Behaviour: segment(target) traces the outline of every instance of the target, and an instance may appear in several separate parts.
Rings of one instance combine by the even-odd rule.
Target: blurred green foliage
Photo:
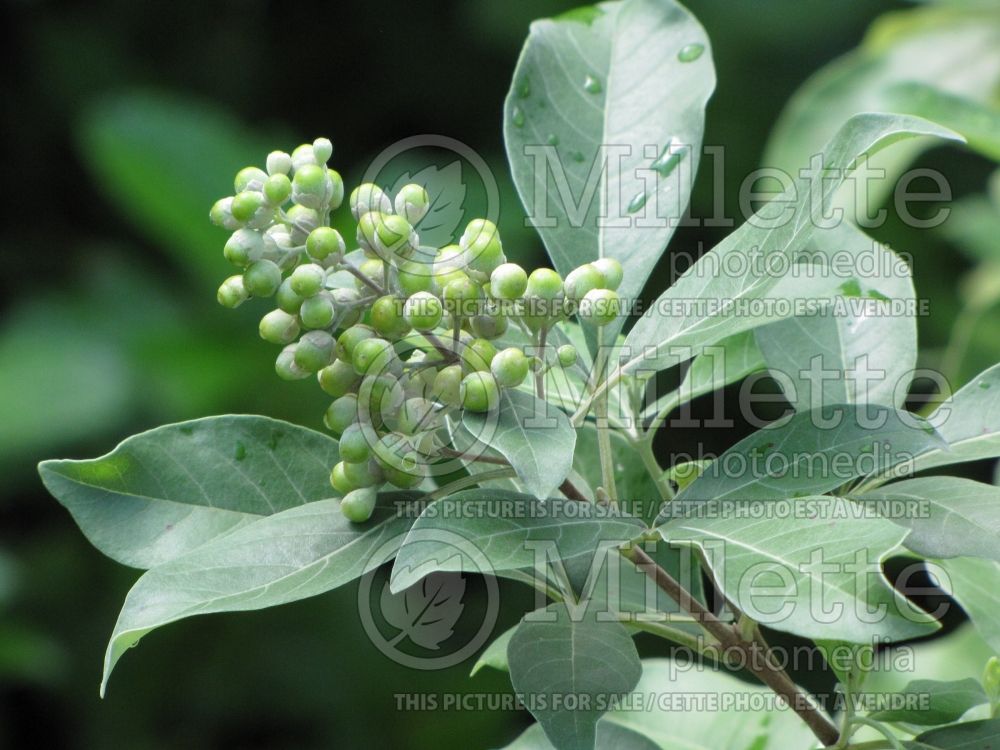
[[[503,204],[500,224],[510,258],[530,265],[542,261],[540,244],[525,224],[504,164],[500,125],[503,97],[530,20],[575,6],[563,0],[451,0],[433,5],[392,0],[379,4],[222,0],[218,3],[21,0],[0,8],[10,58],[1,73],[8,112],[1,127],[15,202],[0,228],[3,304],[0,338],[0,617],[0,747],[135,748],[486,747],[502,745],[528,723],[526,713],[395,713],[394,694],[418,691],[505,691],[505,677],[487,670],[467,681],[468,664],[436,674],[408,671],[380,656],[361,631],[354,587],[274,611],[195,619],[149,638],[142,658],[124,664],[107,701],[97,699],[100,657],[120,603],[135,575],[99,555],[38,483],[33,463],[51,455],[92,456],[107,451],[119,438],[164,422],[229,411],[267,414],[318,428],[323,405],[309,383],[283,384],[273,376],[271,349],[251,335],[253,311],[223,312],[214,302],[215,288],[228,270],[221,253],[224,235],[206,221],[211,201],[230,192],[230,176],[245,163],[260,163],[268,150],[326,134],[335,144],[333,163],[351,184],[381,148],[412,134],[439,133],[461,139],[484,156],[499,181]],[[726,206],[734,207],[741,177],[758,164],[777,114],[797,86],[819,67],[856,46],[874,17],[909,5],[885,0],[847,6],[825,0],[772,0],[767,3],[690,0],[713,41],[720,84],[709,108],[705,143],[726,146]],[[916,289],[934,300],[934,317],[919,322],[930,357],[944,346],[960,303],[956,272],[974,266],[954,246],[977,252],[977,225],[972,219],[959,231],[915,234],[892,221],[879,235],[899,249],[917,248]],[[925,155],[925,163],[945,170],[957,196],[981,194],[992,167],[975,155],[938,150]],[[964,374],[1000,360],[997,311],[984,311],[971,336]],[[714,245],[728,229],[702,226],[679,230],[673,247],[687,251]],[[705,166],[696,186],[692,216],[711,215],[713,179]],[[531,606],[531,592],[504,585],[511,618]],[[651,279],[649,291],[669,283],[665,269]],[[961,207],[967,217],[981,199],[969,198]]]

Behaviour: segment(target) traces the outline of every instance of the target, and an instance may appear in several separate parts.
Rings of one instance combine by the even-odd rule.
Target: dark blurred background
[[[43,457],[96,457],[130,434],[170,421],[226,412],[262,413],[320,428],[323,394],[308,385],[281,383],[273,375],[273,352],[256,337],[254,311],[227,312],[215,304],[215,289],[229,270],[220,252],[226,236],[206,221],[211,201],[230,192],[232,174],[247,163],[262,163],[266,153],[326,134],[335,143],[334,165],[351,185],[374,154],[393,141],[413,134],[440,133],[465,141],[488,160],[502,186],[501,226],[509,256],[526,263],[542,262],[541,245],[527,230],[507,175],[500,127],[503,98],[530,20],[577,5],[553,0],[325,2],[102,0],[80,3],[46,0],[2,0],[4,144],[8,210],[0,224],[0,477],[0,746],[90,748],[493,747],[505,744],[529,721],[526,713],[396,714],[393,693],[420,691],[508,691],[505,677],[487,670],[469,681],[467,664],[435,674],[409,671],[390,662],[369,644],[358,621],[355,586],[272,611],[191,619],[157,632],[117,668],[106,700],[97,698],[102,653],[124,595],[138,574],[106,559],[88,544],[68,515],[41,487],[33,466]],[[740,177],[758,164],[769,129],[787,98],[814,70],[855,46],[873,17],[907,3],[887,2],[689,0],[713,41],[719,84],[708,111],[706,142],[727,147],[727,204],[733,207]],[[934,299],[937,319],[921,321],[921,342],[932,350],[945,341],[960,260],[944,246],[925,248],[916,269],[918,290]],[[925,160],[958,164],[956,194],[981,187],[989,166],[953,150],[929,153]],[[504,584],[503,629],[533,605],[528,591]],[[713,246],[725,230],[688,229],[677,235],[678,247]],[[694,196],[693,215],[708,216],[711,185],[703,173]],[[996,344],[973,347],[979,368],[996,360]],[[648,288],[657,292],[667,282],[661,273]]]

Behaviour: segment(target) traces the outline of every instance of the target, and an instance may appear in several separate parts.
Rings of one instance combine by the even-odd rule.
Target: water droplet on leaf
[[[678,53],[678,60],[685,63],[695,61],[701,56],[704,51],[704,45],[700,43],[693,43],[684,46]]]
[[[547,140],[548,145],[555,146],[559,144],[559,137],[554,133],[548,135]]]
[[[684,157],[685,151],[676,139],[671,139],[658,158],[652,163],[650,168],[662,176],[667,176],[674,171]]]
[[[627,209],[629,213],[636,213],[644,207],[648,199],[648,195],[645,191],[641,191],[633,197],[628,205]]]
[[[518,128],[522,127],[525,123],[525,116],[523,112],[520,107],[515,106],[512,111],[511,115],[513,124]]]
[[[526,77],[520,82],[517,88],[517,93],[520,98],[528,98],[531,92],[530,79]]]
[[[589,75],[584,79],[583,87],[588,93],[595,94],[602,92],[602,84],[596,77]]]
[[[234,456],[237,461],[242,461],[246,456],[246,449],[245,445],[241,442],[237,442],[235,446]]]
[[[984,390],[988,389],[992,386],[989,382],[983,381],[979,383],[979,388]]]
[[[579,151],[574,151],[570,153],[570,158],[574,161],[579,163],[585,160],[584,154]]]

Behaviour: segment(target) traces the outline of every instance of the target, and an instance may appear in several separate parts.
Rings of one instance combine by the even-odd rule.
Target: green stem
[[[535,382],[536,398],[545,400],[545,351],[548,329],[544,325],[535,338],[535,342],[537,354],[542,363],[535,372]]]
[[[710,659],[717,664],[722,664],[718,653],[717,644],[714,642],[706,644],[703,640],[696,636],[681,630],[659,622],[638,620],[631,616],[623,616],[621,621],[637,629],[657,636],[681,646],[688,648],[702,656]]]
[[[602,476],[602,484],[613,504],[618,502],[618,497],[614,473],[614,466],[608,421],[608,406],[607,391],[594,402],[594,407],[598,437],[598,444]],[[599,328],[597,335],[599,358],[603,348],[603,328]],[[598,377],[603,378],[603,368],[606,367],[607,359],[605,356],[602,362]]]
[[[632,445],[637,449],[642,460],[660,495],[660,499],[665,502],[671,501],[675,495],[674,491],[668,479],[665,477],[664,472],[658,463],[653,452],[652,440],[648,439],[643,439]]]
[[[904,750],[904,747],[899,738],[892,734],[890,730],[881,723],[866,717],[853,717],[852,725],[865,725],[877,731],[883,735],[893,750]]]
[[[439,488],[425,495],[423,499],[428,502],[439,499],[448,495],[466,488],[474,486],[483,482],[495,479],[508,478],[516,476],[516,472],[510,468],[504,468],[493,470],[480,473],[461,478]]]

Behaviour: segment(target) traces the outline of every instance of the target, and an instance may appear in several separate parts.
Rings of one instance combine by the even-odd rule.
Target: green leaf
[[[946,572],[952,595],[962,607],[982,637],[996,653],[1000,653],[1000,618],[996,617],[1000,609],[1000,564],[993,560],[968,557],[961,557],[937,561]]]
[[[750,684],[730,674],[705,668],[687,670],[678,675],[677,662],[665,659],[648,659],[643,661],[643,675],[627,705],[621,710],[610,712],[600,723],[611,723],[628,728],[654,741],[661,750],[795,750],[813,746],[816,740],[805,725],[790,711],[780,709],[769,702],[770,691],[764,687]],[[753,711],[740,710],[740,706],[758,703],[771,707]]]
[[[470,672],[470,677],[475,676],[481,669],[488,667],[505,672],[509,671],[507,656],[507,649],[510,640],[519,625],[515,625],[502,633],[490,643],[477,660]]]
[[[505,103],[504,135],[513,178],[529,216],[533,218],[556,269],[563,275],[578,266],[604,256],[620,260],[626,273],[619,292],[625,300],[636,299],[686,208],[701,149],[706,103],[716,83],[707,33],[690,13],[671,0],[629,0],[599,5],[582,23],[578,14],[534,22],[514,74],[512,86]],[[695,61],[682,62],[679,52],[697,47],[704,51]],[[618,332],[624,318],[608,327],[610,336]],[[543,167],[546,151],[556,163]]]
[[[233,177],[239,169],[252,163],[261,164],[270,148],[229,115],[208,103],[150,92],[133,92],[107,98],[86,110],[78,126],[80,154],[96,177],[98,185],[146,236],[156,241],[185,268],[193,270],[215,283],[225,274],[226,264],[221,255],[226,233],[210,224],[207,213],[217,199],[233,194]]]
[[[941,446],[943,441],[924,420],[914,415],[884,407],[842,405],[828,409],[799,412],[754,433],[740,441],[708,465],[700,476],[677,496],[679,500],[750,499],[783,498],[829,491],[858,477],[872,474]]]
[[[897,640],[925,635],[940,627],[932,618],[896,592],[883,575],[879,563],[898,547],[907,532],[889,521],[856,514],[853,502],[844,498],[812,497],[806,498],[728,503],[703,504],[688,518],[680,518],[660,529],[672,543],[688,542],[704,549],[718,586],[742,613],[771,628],[813,639],[833,639],[856,643],[871,642],[875,637]]]
[[[105,691],[112,670],[122,655],[146,634],[169,623],[200,614],[261,609],[316,596],[366,574],[392,558],[412,522],[411,514],[399,512],[398,503],[418,497],[412,493],[387,493],[381,496],[372,519],[364,524],[353,524],[342,515],[339,499],[322,500],[284,510],[236,530],[142,574],[127,596],[107,648],[101,692]]]
[[[926,708],[911,708],[890,709],[871,713],[871,718],[881,721],[892,722],[899,722],[929,726],[951,723],[959,720],[969,709],[987,702],[987,697],[980,683],[971,677],[961,680],[951,681],[917,680],[910,682],[900,694],[917,705],[926,705]]]
[[[798,259],[813,237],[823,223],[822,214],[839,185],[851,174],[862,154],[871,155],[893,143],[920,135],[932,135],[945,139],[962,140],[958,134],[916,117],[882,114],[861,114],[850,119],[822,151],[823,175],[815,174],[812,180],[802,175],[764,206],[752,218],[695,263],[641,317],[625,339],[632,358],[620,365],[622,371],[649,370],[671,364],[671,349],[683,346],[702,346],[791,315],[795,308],[768,304],[750,315],[741,306],[756,300],[766,300],[774,292],[776,300],[799,295],[802,278],[783,288],[781,274],[764,271],[783,257],[789,262]],[[835,274],[829,279],[817,278],[803,299],[832,294],[836,289],[824,289],[823,281],[840,284]],[[751,269],[740,276],[717,271],[731,267]],[[690,300],[701,300],[705,305],[689,305]]]
[[[508,460],[527,490],[540,499],[548,498],[566,478],[571,470],[576,439],[576,433],[565,414],[554,406],[529,394],[512,389],[501,389],[499,409],[477,414],[466,409],[463,414],[463,425],[476,440],[498,451]]]
[[[50,460],[39,464],[39,473],[48,490],[67,508],[91,543],[112,559],[132,567],[151,568],[178,557],[208,541],[261,518],[306,503],[330,497],[329,470],[339,460],[336,441],[320,433],[266,417],[226,415],[162,426],[126,439],[111,452],[93,460]]]
[[[644,523],[605,506],[560,499],[538,500],[532,496],[496,490],[477,489],[458,493],[430,504],[416,521],[395,561],[391,581],[392,591],[403,590],[429,573],[437,571],[461,571],[495,574],[534,569],[540,550],[548,549],[560,558],[571,558],[608,549],[639,537],[645,528]]]
[[[610,431],[610,436],[618,497],[621,506],[632,515],[646,519],[654,519],[658,511],[659,494],[638,452],[620,432]],[[603,484],[600,463],[597,430],[593,423],[585,423],[577,432],[577,442],[573,468],[592,489]]]
[[[916,298],[908,266],[887,247],[874,241],[850,223],[843,222],[833,229],[815,233],[814,239],[818,252],[829,255],[850,253],[855,259],[854,277],[860,282],[862,296],[842,300],[843,307],[835,307],[830,314],[795,317],[756,329],[755,336],[769,369],[784,389],[786,397],[799,411],[839,403],[867,403],[903,407],[917,356],[917,337],[915,307],[907,314],[894,312],[893,303],[912,304]],[[870,372],[864,377],[849,374],[863,369]],[[882,295],[873,299],[872,290]]]
[[[623,626],[615,622],[602,622],[590,613],[572,613],[562,604],[552,604],[544,610],[548,620],[542,620],[538,612],[524,619],[511,639],[508,648],[508,659],[512,684],[516,692],[524,696],[527,706],[543,728],[548,738],[558,750],[595,750],[597,722],[614,698],[629,693],[639,681],[642,668],[634,643]]]
[[[930,730],[917,736],[914,740],[903,743],[907,750],[994,750],[1000,740],[1000,718],[995,718],[958,724]]]
[[[1000,561],[1000,487],[962,478],[942,476],[917,478],[891,484],[880,489],[860,496],[859,500],[870,502],[877,507],[880,501],[899,500],[907,502],[906,512],[893,512],[888,517],[897,524],[912,530],[903,543],[907,548],[922,556],[934,558],[973,556]]]
[[[651,740],[638,733],[621,726],[603,720],[598,722],[596,730],[596,747],[602,750],[658,750],[659,746]],[[540,724],[533,724],[512,743],[502,750],[554,750],[554,746],[545,735],[544,730]]]

